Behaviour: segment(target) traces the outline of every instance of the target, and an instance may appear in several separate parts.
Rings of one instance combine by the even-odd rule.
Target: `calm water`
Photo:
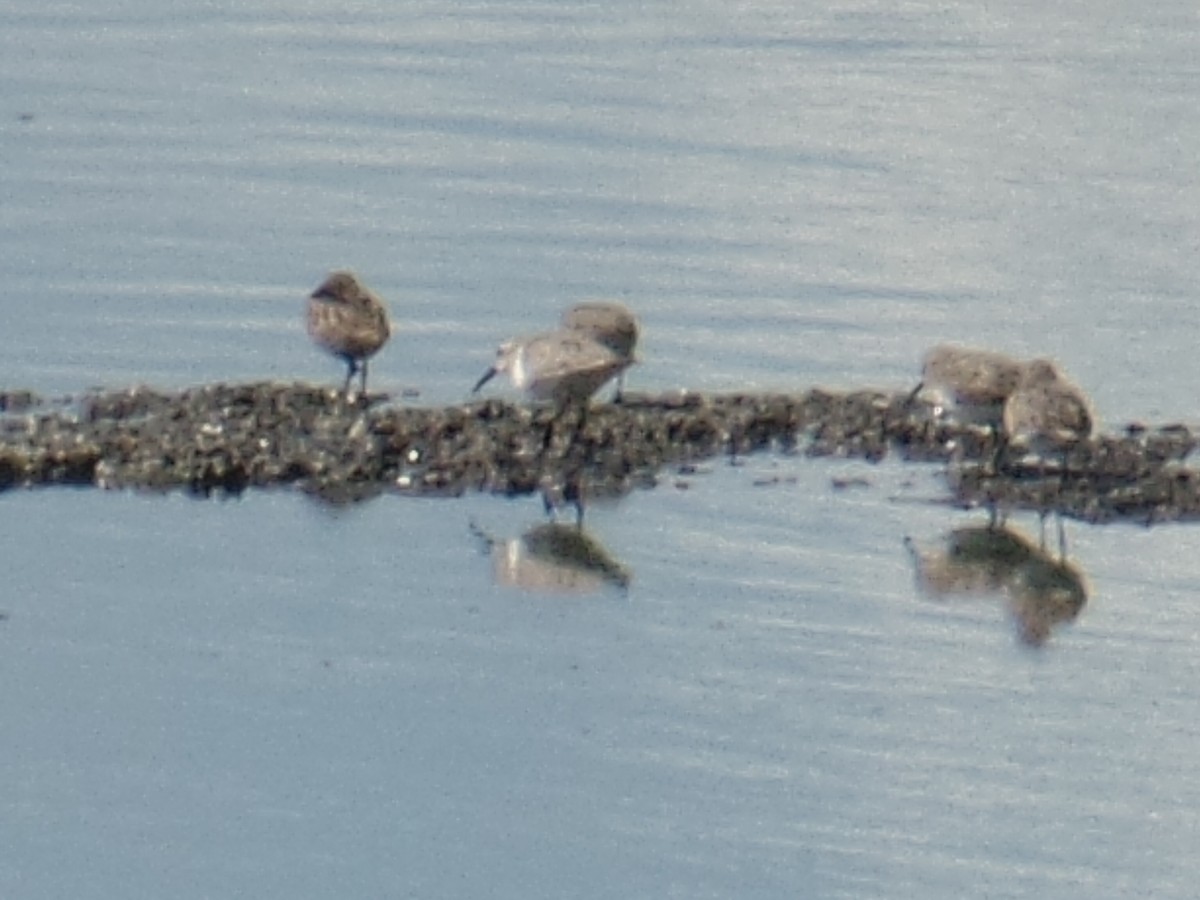
[[[933,602],[918,594],[904,536],[928,544],[979,518],[944,508],[937,469],[765,456],[665,479],[658,489],[588,511],[587,533],[630,580],[534,592],[504,582],[501,560],[544,520],[536,500],[379,501],[334,511],[286,491],[224,502],[86,491],[16,492],[2,497],[7,590],[0,596],[0,893],[6,897],[211,896],[614,897],[1191,896],[1199,877],[1200,753],[1194,528],[1070,527],[1071,560],[1086,576],[1088,604],[1039,649],[1022,643],[1012,613],[995,597]],[[501,337],[551,324],[565,304],[588,297],[620,297],[641,312],[647,335],[631,389],[911,385],[924,347],[949,338],[1057,357],[1092,394],[1103,422],[1195,420],[1200,120],[1200,15],[1192,3],[844,4],[395,4],[15,3],[0,15],[0,264],[10,297],[0,340],[0,384],[54,394],[141,382],[166,387],[245,377],[337,381],[341,370],[303,335],[302,299],[330,267],[350,265],[389,300],[400,330],[371,367],[375,385],[434,405],[462,400]]]

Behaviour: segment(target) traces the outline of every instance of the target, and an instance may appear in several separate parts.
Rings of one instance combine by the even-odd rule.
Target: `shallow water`
[[[664,477],[659,488],[587,510],[586,531],[629,576],[629,585],[530,593],[496,578],[496,550],[544,522],[536,499],[381,500],[339,510],[279,491],[223,502],[89,490],[6,494],[7,590],[0,601],[1,757],[0,892],[7,896],[215,895],[602,896],[1189,896],[1197,879],[1196,567],[1189,528],[1068,527],[1071,560],[1086,576],[1087,604],[1039,648],[1025,644],[1004,602],[992,596],[933,601],[919,594],[904,537],[928,544],[982,517],[947,509],[937,467],[764,456]],[[389,300],[399,330],[371,367],[374,385],[436,405],[463,399],[502,337],[551,325],[570,301],[615,296],[639,310],[646,331],[633,390],[911,386],[923,348],[946,338],[1056,357],[1092,394],[1102,422],[1193,420],[1197,203],[1197,13],[1189,5],[990,6],[727,4],[478,4],[174,6],[131,0],[101,7],[17,2],[1,30],[0,260],[12,298],[0,340],[0,384],[54,395],[141,382],[163,387],[259,377],[336,381],[341,373],[303,335],[302,300],[329,267],[351,265]],[[1036,518],[1014,523],[1037,543]]]

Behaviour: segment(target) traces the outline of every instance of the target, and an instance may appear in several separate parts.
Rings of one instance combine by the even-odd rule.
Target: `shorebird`
[[[507,374],[514,386],[525,391],[535,400],[552,400],[559,414],[569,405],[578,405],[585,411],[589,399],[601,386],[633,364],[632,358],[618,354],[607,346],[574,329],[560,329],[503,342],[498,349],[495,361],[473,387],[475,393],[494,376],[501,373]]]
[[[390,326],[386,308],[381,298],[363,284],[352,271],[333,271],[309,297],[307,312],[307,330],[313,341],[321,348],[345,361],[349,367],[343,391],[348,397],[351,382],[356,372],[360,375],[360,395],[366,396],[367,360],[381,348],[390,337]]]
[[[921,381],[909,396],[910,402],[923,392],[928,394],[939,414],[945,412],[960,423],[986,425],[998,436],[1006,400],[1016,390],[1024,365],[1018,360],[997,352],[942,343],[929,350],[923,360]]]
[[[1005,403],[1003,413],[1004,434],[1011,445],[1027,449],[1040,457],[1060,452],[1065,456],[1076,445],[1091,436],[1094,419],[1087,399],[1082,390],[1064,376],[1051,360],[1035,359],[1025,366],[1017,387]]]
[[[948,416],[961,425],[985,426],[989,431],[992,441],[990,465],[993,472],[998,470],[1005,442],[1001,431],[1005,402],[1017,387],[1023,368],[1023,363],[1002,353],[950,344],[939,344],[928,350],[922,361],[922,378],[907,399],[911,405],[923,391],[933,404],[937,417]],[[990,523],[993,527],[1005,517],[994,504],[989,504]],[[960,464],[965,454],[960,443],[954,450],[953,460]]]
[[[639,327],[635,315],[623,304],[613,301],[586,301],[575,305],[564,312],[561,321],[563,327],[580,333],[605,346],[621,357],[636,362],[634,354],[639,334]],[[625,371],[620,371],[614,401],[619,402],[623,394]]]
[[[1025,366],[1018,386],[1005,403],[1003,415],[1004,436],[1007,445],[1038,456],[1042,477],[1047,473],[1046,456],[1061,453],[1062,465],[1059,491],[1067,477],[1070,451],[1092,434],[1094,418],[1087,399],[1082,390],[1064,376],[1052,361],[1037,358]],[[1066,542],[1061,513],[1057,516],[1060,553],[1065,555]],[[1042,511],[1041,518],[1043,544],[1046,510]]]

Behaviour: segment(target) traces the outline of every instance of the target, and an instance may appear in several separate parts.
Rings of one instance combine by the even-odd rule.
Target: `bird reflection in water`
[[[601,543],[580,525],[548,522],[535,526],[515,539],[496,539],[472,523],[471,529],[492,558],[494,583],[536,593],[581,594],[597,593],[606,589],[627,590],[632,578],[630,570],[615,559]]]
[[[1004,527],[973,526],[952,530],[941,545],[930,549],[921,548],[910,538],[904,538],[915,564],[917,588],[929,599],[940,601],[961,597],[997,595],[1002,598],[1013,617],[1019,638],[1024,644],[1035,647],[1043,645],[1056,626],[1074,620],[1087,601],[1087,589],[1082,572],[1063,558],[1056,559],[1019,533]]]

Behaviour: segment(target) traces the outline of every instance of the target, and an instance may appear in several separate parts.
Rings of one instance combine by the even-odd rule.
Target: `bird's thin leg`
[[[580,407],[575,434],[576,438],[580,436],[586,427],[590,402],[585,398]]]
[[[577,471],[574,473],[569,486],[573,494],[573,499],[576,510],[576,525],[577,529],[582,529],[585,510],[585,489],[581,473]]]
[[[1039,471],[1040,475],[1039,482],[1040,549],[1044,551],[1046,547],[1045,522],[1051,508],[1047,505],[1046,486],[1048,473],[1045,455],[1041,454],[1039,461]]]
[[[993,450],[990,473],[985,467],[984,471],[991,476],[996,477],[1000,475],[1000,470],[1002,455],[1007,448],[1007,442],[993,424],[992,428],[993,442]],[[998,501],[995,496],[991,496],[988,503],[989,519],[989,529],[993,530],[1005,527],[1007,519],[1007,510],[1002,510]],[[964,451],[960,444],[951,460],[953,465],[956,461],[960,468],[963,464]]]
[[[1006,449],[1006,441],[1004,435],[996,425],[992,424],[991,428],[993,440],[993,451],[991,461],[991,474],[996,475],[1000,474],[1000,465]]]
[[[359,365],[360,379],[360,394],[365,403],[367,395],[366,382],[367,384],[367,360],[363,359]]]
[[[543,437],[543,455],[549,450],[553,442],[554,428],[562,413],[563,407],[557,404],[548,420]]]
[[[356,365],[355,360],[351,357],[347,357],[347,361],[348,369],[346,378],[342,390],[342,394],[348,398],[350,393],[350,386],[356,371]]]
[[[613,398],[613,403],[618,404],[622,403],[623,399],[625,373],[623,372],[618,375],[615,392]]]
[[[572,418],[571,413],[573,404],[569,402],[564,403],[555,419],[561,420],[570,437],[565,450],[569,451],[577,442],[586,424],[588,404],[586,400],[579,404],[577,414]]]

